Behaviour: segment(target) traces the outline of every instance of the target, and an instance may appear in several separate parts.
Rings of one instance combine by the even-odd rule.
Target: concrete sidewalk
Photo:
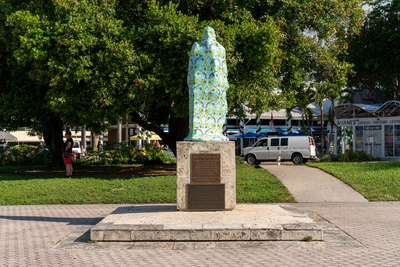
[[[156,266],[177,266],[181,267],[206,266],[228,266],[232,267],[253,266],[286,266],[290,267],[325,266],[333,267],[354,266],[390,267],[400,266],[399,248],[400,230],[400,202],[368,202],[364,203],[303,203],[283,204],[288,207],[292,207],[307,212],[312,211],[324,218],[346,232],[346,236],[332,235],[331,241],[321,242],[248,242],[227,242],[219,243],[213,248],[209,242],[182,242],[171,245],[171,242],[159,242],[155,245],[144,242],[116,244],[108,241],[101,250],[93,247],[101,242],[92,244],[87,243],[76,249],[60,250],[52,249],[60,240],[67,236],[73,241],[81,236],[81,232],[86,230],[103,217],[117,209],[128,205],[66,205],[34,206],[0,206],[0,267],[27,266],[53,267],[82,266],[94,267],[139,266],[151,267]],[[342,242],[347,239],[353,239],[353,242]],[[323,247],[321,243],[331,245]],[[361,245],[354,247],[354,242]]]
[[[265,163],[260,166],[266,169],[277,177],[286,186],[297,202],[303,203],[308,202],[367,202],[369,201],[352,188],[337,178],[319,169],[310,167],[303,165],[296,165],[290,164],[278,165],[275,163]]]

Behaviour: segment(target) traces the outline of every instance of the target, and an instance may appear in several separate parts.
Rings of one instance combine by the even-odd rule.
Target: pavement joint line
[[[362,242],[358,240],[350,234],[343,229],[338,226],[335,225],[335,227],[341,231],[345,234],[353,239],[354,241],[359,243],[360,245],[365,246]],[[315,214],[319,217],[330,224],[334,225],[333,223],[328,220],[328,219],[321,216],[321,215]]]

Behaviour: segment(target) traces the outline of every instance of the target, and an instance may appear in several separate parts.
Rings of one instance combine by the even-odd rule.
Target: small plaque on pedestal
[[[225,210],[225,184],[188,184],[188,210]]]

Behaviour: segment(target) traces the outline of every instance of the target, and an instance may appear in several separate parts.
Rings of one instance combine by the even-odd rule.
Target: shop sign
[[[400,124],[400,119],[381,119],[377,120],[376,118],[372,118],[370,119],[346,119],[336,120],[336,125],[339,127],[347,126],[360,125],[375,125]]]
[[[381,126],[366,126],[365,125],[364,130],[381,130],[382,129]]]

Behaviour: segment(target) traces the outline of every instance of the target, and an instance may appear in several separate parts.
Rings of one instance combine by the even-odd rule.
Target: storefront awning
[[[10,133],[6,132],[1,132],[0,130],[0,140],[7,141],[16,141],[18,140],[15,136]]]
[[[376,116],[399,116],[400,114],[400,101],[395,100],[391,100],[391,101],[386,102],[374,112]]]
[[[391,100],[382,104],[345,104],[339,105],[335,107],[335,113],[337,118],[356,118],[375,117],[396,116],[400,116],[400,101],[395,100]]]
[[[285,119],[287,118],[286,109],[280,109],[282,110],[266,112],[262,114],[261,114],[260,118],[263,120],[270,120],[271,118],[271,113],[273,114],[273,118],[276,119]],[[320,107],[313,102],[307,106],[311,111],[314,117],[317,117],[321,115],[320,108]],[[292,119],[302,119],[302,115],[298,108],[294,108],[291,113]],[[326,116],[328,112],[331,105],[331,101],[327,99],[323,101],[324,116],[325,114]],[[257,116],[255,115],[250,113],[246,113],[246,118],[254,118]]]

